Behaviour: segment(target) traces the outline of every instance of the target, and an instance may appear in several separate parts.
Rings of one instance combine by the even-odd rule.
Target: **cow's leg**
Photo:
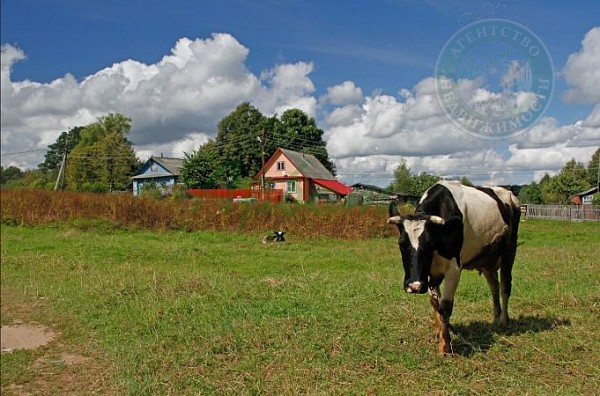
[[[502,309],[498,324],[502,326],[507,325],[509,321],[508,308],[508,304],[509,298],[511,294],[512,284],[512,263],[514,260],[514,254],[509,265],[503,265],[500,272],[500,286],[502,301]]]
[[[507,325],[509,321],[508,308],[508,303],[512,288],[512,270],[515,259],[517,247],[518,232],[520,221],[520,210],[516,209],[513,209],[512,222],[512,228],[510,237],[507,248],[504,251],[501,258],[500,277],[500,287],[502,299],[502,311],[499,320],[499,324],[503,326]]]
[[[441,337],[442,327],[442,322],[440,318],[439,311],[440,309],[439,304],[441,297],[441,293],[438,286],[429,289],[430,295],[430,303],[433,309],[434,321],[434,329],[436,338],[438,341]]]
[[[500,319],[501,315],[500,296],[500,287],[498,279],[498,275],[497,270],[493,272],[484,272],[485,276],[491,292],[493,304],[494,312],[494,323],[495,325],[499,324]]]
[[[439,288],[436,287],[435,289],[431,289],[430,302],[433,308],[435,336],[439,343],[439,350],[440,354],[444,355],[452,353],[451,339],[450,339],[448,319],[450,317],[443,313],[448,311],[448,304],[441,305],[441,294]]]
[[[452,259],[444,276],[444,285],[441,297],[437,305],[436,320],[440,327],[439,333],[439,352],[444,355],[453,353],[452,349],[450,333],[450,317],[452,313],[454,301],[454,296],[457,289],[460,277],[460,268],[456,259]]]
[[[502,326],[507,325],[509,321],[508,308],[508,303],[512,287],[512,269],[516,254],[516,236],[513,236],[506,251],[501,257],[500,280],[500,289],[502,300],[502,309],[498,324]],[[516,234],[516,229],[512,231]]]

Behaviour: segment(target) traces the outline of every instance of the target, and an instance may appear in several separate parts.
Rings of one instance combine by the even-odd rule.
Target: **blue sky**
[[[599,44],[591,33],[600,23],[600,1],[580,1],[571,5],[561,2],[539,1],[490,3],[478,1],[414,1],[408,0],[323,2],[297,1],[159,1],[3,0],[1,4],[2,80],[2,164],[33,168],[43,160],[43,148],[54,142],[60,132],[113,110],[133,118],[134,129],[131,136],[141,159],[152,154],[184,155],[215,135],[216,121],[245,99],[269,115],[291,107],[300,107],[315,117],[331,142],[329,149],[342,181],[387,184],[398,161],[406,160],[414,170],[440,174],[471,173],[470,178],[483,182],[528,182],[546,172],[555,172],[571,156],[586,162],[600,142],[600,131],[594,120],[600,99],[592,93],[578,96],[576,91],[586,86],[575,77],[582,69],[597,77]],[[378,108],[379,123],[397,113],[409,121],[416,110],[409,102],[428,101],[427,82],[433,75],[437,57],[446,40],[469,21],[492,16],[508,18],[528,27],[544,41],[554,61],[557,76],[555,97],[543,121],[544,131],[533,130],[517,140],[491,143],[451,137],[446,146],[422,144],[437,135],[424,124],[400,122],[392,131],[399,140],[415,142],[412,146],[399,144],[394,150],[387,142],[370,140],[359,151],[343,145],[368,134],[369,117]],[[185,57],[183,49],[173,52],[179,43],[182,48],[197,43],[196,62],[184,62],[192,84],[198,84],[198,92],[188,94],[200,101],[195,107],[186,105],[160,63],[168,56]],[[152,114],[145,114],[141,98],[131,98],[138,84],[119,89],[119,78],[154,81],[159,104]],[[587,51],[576,66],[566,69],[569,56]],[[220,60],[214,64],[203,62],[212,50]],[[585,131],[573,132],[575,123],[584,121]],[[584,50],[581,42],[590,32],[589,46]],[[232,93],[238,83],[244,85],[243,93]],[[216,81],[230,80],[236,83],[213,86]],[[573,139],[573,133],[584,134],[586,139]],[[33,151],[16,157],[12,152]],[[170,114],[156,114],[166,107]],[[139,65],[160,68],[158,72]],[[201,96],[210,88],[211,96]],[[96,91],[96,99],[88,99]]]

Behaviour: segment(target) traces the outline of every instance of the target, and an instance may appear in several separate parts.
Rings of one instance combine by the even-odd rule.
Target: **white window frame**
[[[285,161],[278,161],[277,164],[277,170],[280,171],[284,171],[285,169]]]
[[[286,192],[289,193],[296,193],[296,181],[294,180],[288,180],[286,183]]]

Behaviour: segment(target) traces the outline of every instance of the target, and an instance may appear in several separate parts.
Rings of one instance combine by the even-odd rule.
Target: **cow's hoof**
[[[443,339],[439,341],[439,351],[440,355],[445,356],[449,356],[453,354],[453,350],[452,347],[451,342]]]
[[[453,355],[453,351],[451,345],[445,346],[441,346],[440,344],[439,352],[441,356],[451,356]]]

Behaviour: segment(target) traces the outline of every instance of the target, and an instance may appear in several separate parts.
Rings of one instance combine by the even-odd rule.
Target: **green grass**
[[[519,250],[513,276],[512,321],[507,330],[492,327],[492,305],[485,280],[476,273],[465,271],[458,290],[453,316],[455,357],[438,357],[428,297],[404,294],[401,285],[403,273],[395,238],[383,238],[360,241],[297,238],[290,233],[286,244],[260,244],[262,234],[157,232],[87,228],[2,226],[2,325],[18,321],[43,323],[61,333],[58,340],[41,349],[2,354],[2,392],[69,389],[75,393],[176,394],[419,394],[427,393],[562,394],[590,394],[597,392],[600,379],[600,331],[599,224],[526,221],[521,225]],[[43,365],[65,350],[94,358],[90,363],[71,367]]]

